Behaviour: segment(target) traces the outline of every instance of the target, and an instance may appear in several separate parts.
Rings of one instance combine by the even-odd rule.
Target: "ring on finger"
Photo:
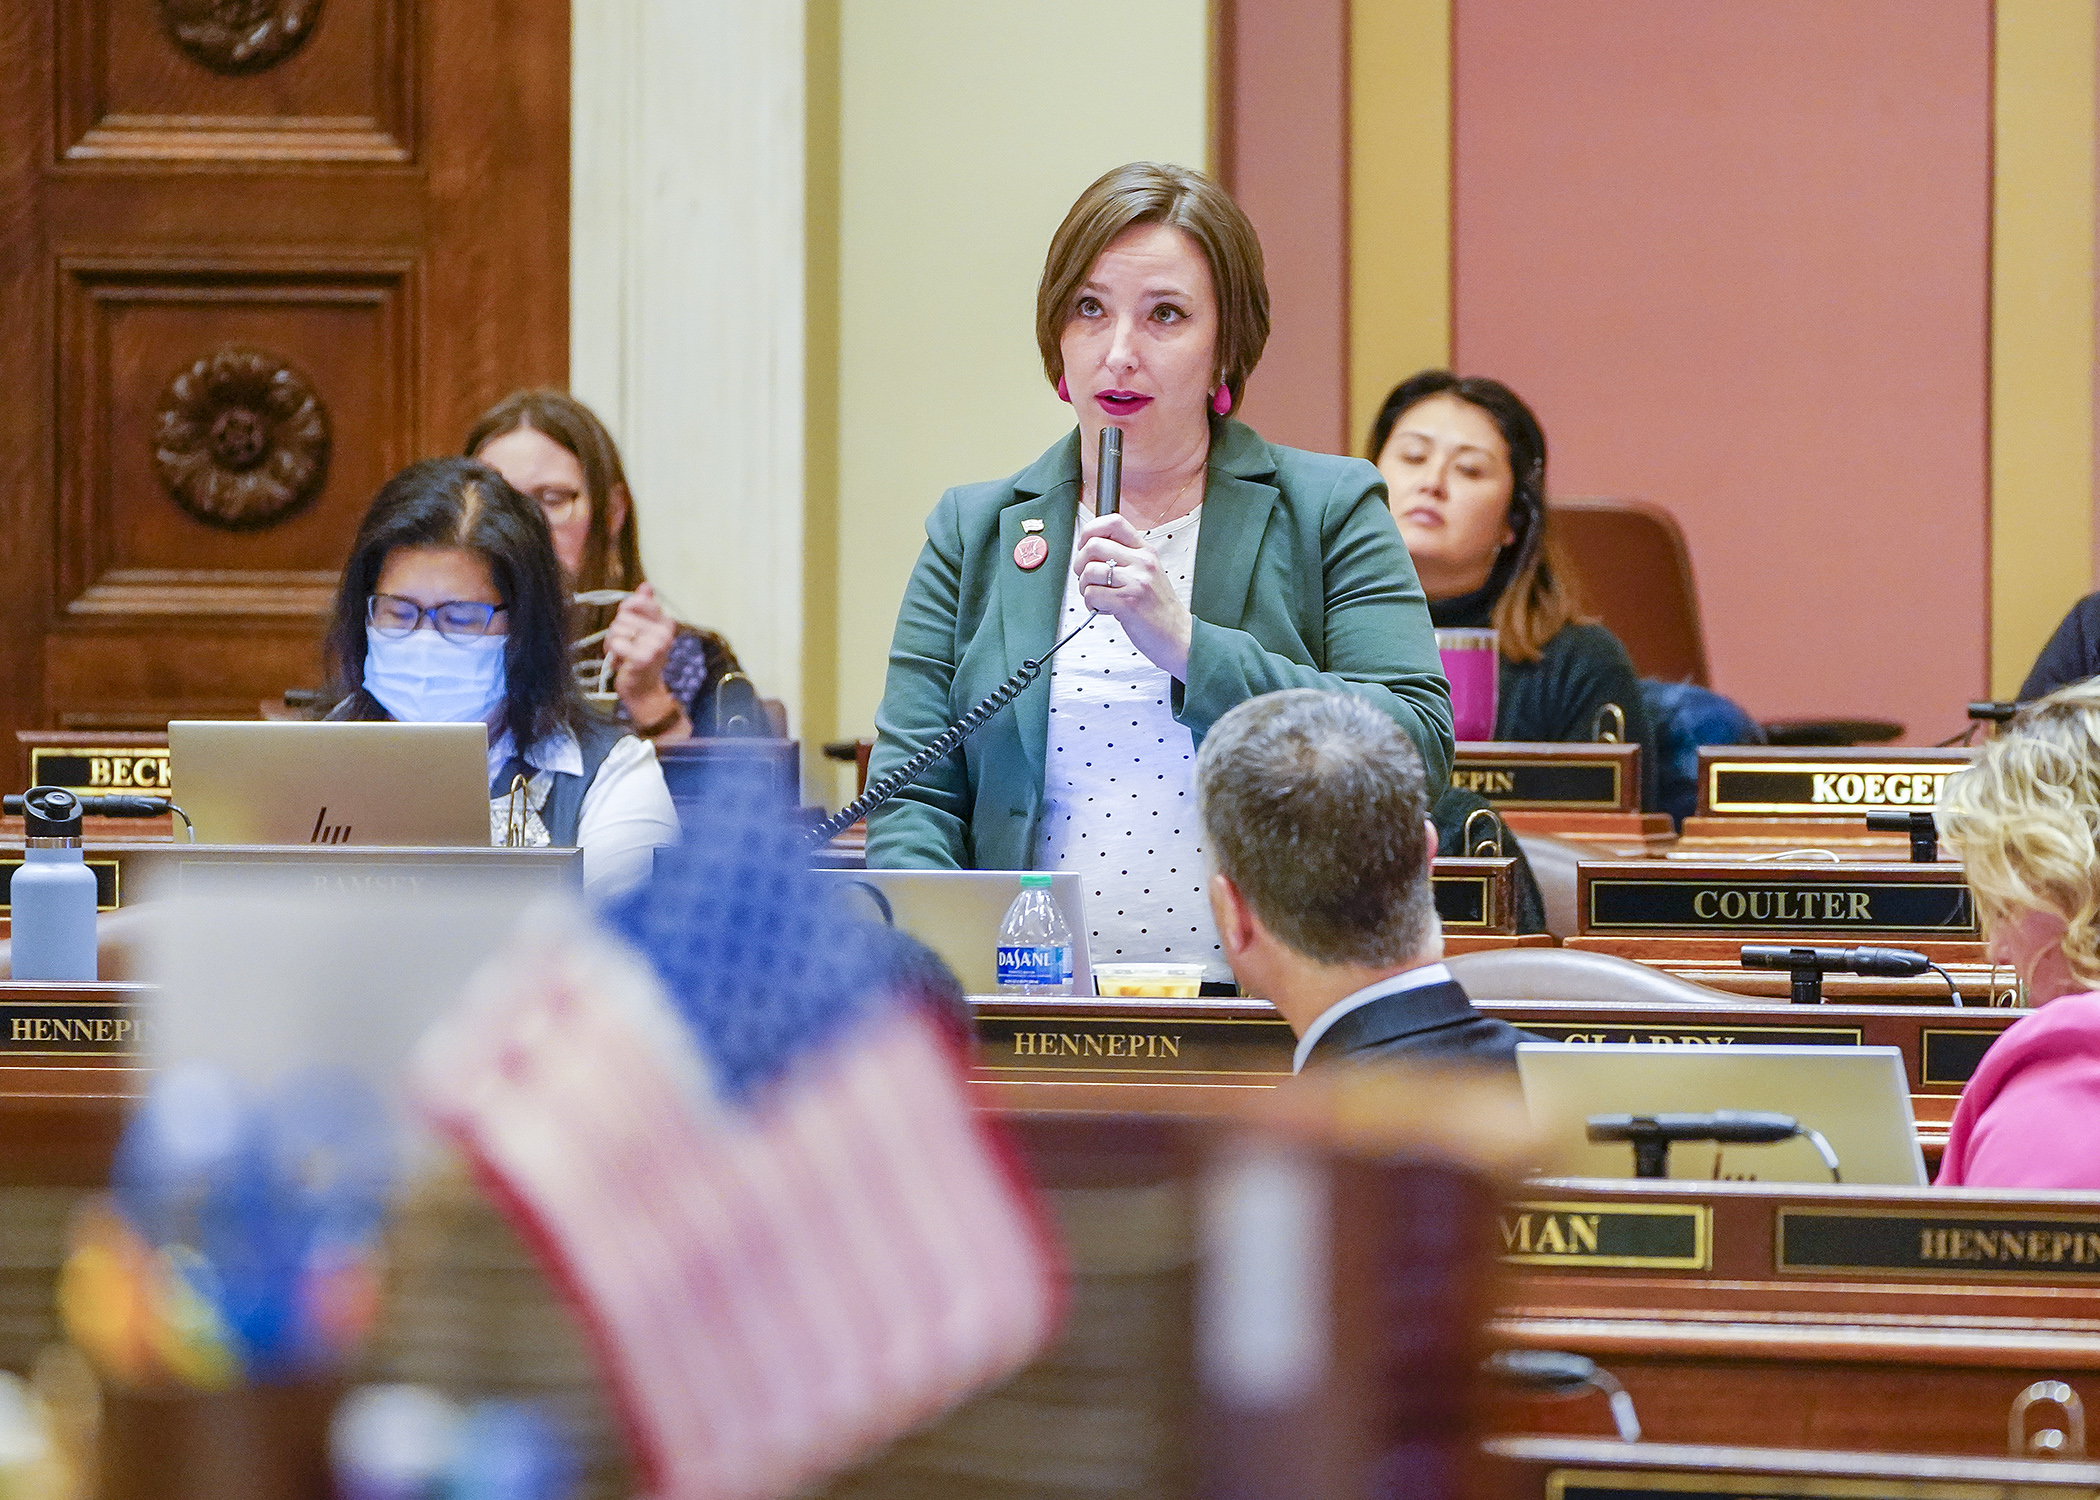
[[[1116,574],[1116,565],[1111,561],[1107,566],[1107,586],[1113,589],[1117,587]]]

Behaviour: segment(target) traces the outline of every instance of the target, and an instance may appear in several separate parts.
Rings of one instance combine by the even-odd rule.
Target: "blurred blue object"
[[[577,1480],[580,1465],[565,1432],[539,1407],[526,1403],[494,1400],[477,1403],[463,1425],[444,1500],[569,1500]]]
[[[1639,682],[1659,750],[1659,798],[1662,809],[1679,824],[1697,809],[1698,748],[1703,745],[1752,745],[1766,742],[1761,726],[1739,704],[1711,690],[1689,683],[1673,683],[1644,678]]]

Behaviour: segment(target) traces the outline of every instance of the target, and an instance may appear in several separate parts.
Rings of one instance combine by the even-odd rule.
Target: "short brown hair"
[[[1412,743],[1391,718],[1352,694],[1298,688],[1246,700],[1219,719],[1207,734],[1195,765],[1198,800],[1212,866],[1233,881],[1264,926],[1292,950],[1325,964],[1396,965],[1420,953],[1436,933],[1437,918],[1426,868],[1429,802],[1423,765]]]
[[[1538,660],[1544,647],[1565,625],[1594,623],[1582,610],[1570,567],[1552,535],[1546,495],[1547,444],[1542,426],[1527,404],[1505,384],[1484,376],[1460,377],[1447,369],[1424,370],[1399,383],[1389,394],[1373,424],[1367,457],[1376,465],[1396,424],[1410,409],[1438,395],[1448,395],[1486,413],[1504,439],[1513,478],[1507,521],[1515,539],[1499,553],[1486,585],[1494,594],[1490,612],[1501,655],[1514,662]]]
[[[1208,263],[1220,315],[1213,382],[1223,381],[1237,405],[1263,351],[1270,331],[1269,298],[1259,237],[1246,215],[1222,187],[1202,173],[1181,166],[1135,161],[1104,174],[1081,194],[1052,238],[1039,287],[1036,328],[1046,376],[1053,385],[1064,376],[1061,336],[1073,313],[1079,290],[1102,253],[1123,232],[1136,225],[1165,224],[1181,230],[1193,240]]]

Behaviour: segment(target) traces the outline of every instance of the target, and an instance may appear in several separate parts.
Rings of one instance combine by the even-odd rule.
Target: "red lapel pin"
[[[1014,550],[1014,561],[1019,568],[1025,571],[1032,571],[1043,565],[1049,554],[1048,542],[1041,536],[1032,534],[1023,537]]]

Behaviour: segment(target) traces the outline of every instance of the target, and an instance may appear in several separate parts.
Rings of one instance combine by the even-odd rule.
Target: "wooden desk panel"
[[[1954,1458],[1942,1455],[1878,1453],[1638,1443],[1572,1438],[1500,1438],[1487,1443],[1494,1500],[1667,1500],[1696,1496],[1700,1500],[1757,1500],[1778,1496],[1815,1500],[2043,1500],[2093,1500],[2100,1495],[2100,1465],[2072,1460]]]

